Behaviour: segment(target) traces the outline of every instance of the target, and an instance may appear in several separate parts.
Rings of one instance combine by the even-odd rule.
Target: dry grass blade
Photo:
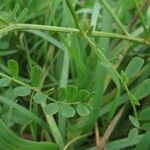
[[[125,106],[123,106],[116,115],[113,119],[111,123],[110,123],[103,136],[100,142],[99,149],[97,150],[104,150],[105,148],[106,143],[114,129],[120,118],[124,110]]]
[[[135,14],[132,19],[129,23],[128,27],[129,25],[129,28],[132,28],[137,20],[138,20],[138,16],[139,15]],[[142,12],[147,9],[150,3],[150,1],[149,0],[145,0],[143,3],[143,4],[140,9],[141,9],[141,13]]]
[[[101,140],[99,131],[98,127],[98,123],[96,123],[95,126],[95,132],[96,146],[98,150],[100,147],[100,142]]]

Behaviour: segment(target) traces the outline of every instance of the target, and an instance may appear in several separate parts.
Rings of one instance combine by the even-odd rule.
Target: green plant
[[[138,0],[122,2],[121,0],[114,1],[108,0],[83,1],[59,0],[54,1],[46,0],[44,4],[41,0],[27,2],[26,4],[22,1],[16,0],[13,2],[4,2],[0,9],[10,9],[13,11],[2,11],[0,15],[0,35],[1,39],[0,44],[1,49],[0,80],[1,93],[0,98],[1,103],[0,108],[1,117],[0,126],[3,134],[7,133],[15,138],[14,142],[9,142],[10,138],[0,134],[0,141],[3,149],[28,149],[24,145],[29,143],[29,147],[37,147],[38,143],[25,141],[12,134],[6,126],[11,127],[17,126],[20,131],[14,130],[17,134],[29,133],[34,141],[53,141],[57,144],[44,142],[38,148],[42,150],[44,146],[48,149],[78,149],[95,149],[94,141],[86,146],[83,144],[88,140],[92,139],[96,134],[96,145],[97,149],[114,149],[129,148],[132,146],[139,150],[144,144],[146,149],[148,149],[149,127],[150,127],[148,114],[149,112],[149,103],[145,102],[150,93],[149,71],[150,67],[148,49],[150,45],[149,33],[150,29],[149,22],[149,8],[147,8],[147,17],[141,10],[141,4]],[[149,2],[145,0],[143,6],[145,9]],[[127,122],[123,125],[118,123],[124,120]],[[115,133],[121,128],[125,128],[119,133]],[[93,11],[86,9],[83,7],[90,7]],[[123,139],[120,139],[123,135],[127,137]],[[132,15],[131,10],[137,13]],[[114,10],[110,7],[115,5]],[[14,5],[14,9],[9,7]],[[36,14],[34,10],[39,10]],[[22,6],[28,8],[22,9]],[[18,112],[21,113],[19,117]]]

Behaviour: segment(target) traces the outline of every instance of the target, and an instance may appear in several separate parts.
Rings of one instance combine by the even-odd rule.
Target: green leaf
[[[121,77],[124,83],[127,84],[129,80],[126,74],[122,69],[121,72]]]
[[[54,88],[51,88],[49,89],[45,91],[44,90],[45,95],[49,96],[53,94],[54,92]]]
[[[46,130],[47,128],[46,123],[39,117],[35,114],[33,113],[23,106],[22,107],[19,103],[18,105],[15,101],[12,101],[12,100],[2,96],[0,96],[0,102],[4,104],[5,105],[9,106],[9,107],[14,109],[19,113],[20,113],[26,117],[30,120],[31,120],[40,125],[40,126],[45,128]]]
[[[0,114],[3,110],[3,109],[0,105]]]
[[[134,105],[140,106],[140,104],[138,100],[135,96],[136,95],[132,95],[132,93],[129,97],[131,101],[132,101]]]
[[[139,119],[142,120],[150,120],[150,107],[148,107],[146,108],[141,111],[140,111],[139,115]]]
[[[133,125],[137,128],[141,127],[139,125],[139,121],[135,118],[131,116],[129,116],[129,119]]]
[[[140,141],[137,145],[135,149],[136,150],[149,150],[150,148],[150,131],[147,131],[144,135]]]
[[[130,79],[135,76],[142,67],[144,63],[144,60],[138,57],[136,57],[132,58],[132,59],[129,63],[125,71],[126,74],[129,79]]]
[[[9,79],[5,78],[1,78],[0,81],[0,87],[6,87],[10,85],[11,81]]]
[[[0,51],[0,56],[6,56],[14,54],[18,52],[18,50],[2,50],[4,51]]]
[[[46,101],[46,96],[44,94],[40,93],[36,93],[33,97],[33,99],[35,102],[40,104]]]
[[[101,62],[101,66],[102,65],[106,68],[110,68],[111,67],[110,64],[103,62]]]
[[[134,128],[130,130],[128,136],[129,139],[132,140],[134,139],[132,138],[135,138],[138,134],[138,129],[136,128]]]
[[[145,123],[141,125],[141,129],[146,130],[150,130],[150,123],[148,122],[149,123]]]
[[[112,79],[116,85],[119,90],[120,88],[120,81],[115,71],[110,67],[111,68],[106,68],[107,72],[110,74]]]
[[[59,110],[62,115],[63,116],[67,118],[73,117],[75,115],[75,111],[73,107],[68,104],[60,104],[59,106]]]
[[[146,17],[147,15],[147,21],[150,28],[150,6],[147,11]]]
[[[141,99],[149,95],[150,93],[150,79],[147,79],[143,81],[140,85],[135,88],[134,96],[135,94],[137,98],[140,99]]]
[[[39,87],[41,82],[42,77],[42,73],[41,69],[37,66],[33,66],[35,67],[32,67],[30,75],[31,82],[34,87]]]
[[[90,105],[92,104],[86,103],[83,104],[91,111],[93,110],[93,107]]]
[[[66,88],[62,87],[58,87],[57,89],[58,93],[58,98],[60,101],[64,101],[67,97],[67,92]]]
[[[86,116],[90,114],[90,111],[87,106],[81,103],[77,105],[76,109],[77,113],[81,116]]]
[[[9,47],[9,42],[7,41],[0,40],[0,48],[2,52],[2,50],[6,51]]]
[[[44,112],[49,115],[53,115],[57,113],[59,109],[59,107],[57,103],[50,103],[44,107]]]
[[[76,86],[72,85],[68,85],[67,88],[67,94],[68,92],[67,98],[68,102],[72,102],[76,99],[78,92],[78,90]]]
[[[16,95],[22,97],[29,95],[31,93],[31,89],[29,87],[23,86],[19,86],[21,87],[17,87],[13,90],[15,94]]]
[[[98,0],[96,0],[94,4],[94,5],[92,13],[90,26],[93,26],[94,31],[96,28],[99,16],[99,14],[101,7],[100,2],[99,4]]]
[[[55,143],[51,142],[38,142],[26,140],[19,137],[10,130],[4,123],[0,118],[0,134],[1,132],[0,137],[0,150],[30,150],[28,149],[37,150],[58,150],[58,146]]]
[[[18,63],[14,60],[12,59],[7,62],[8,68],[8,69],[10,72],[12,76],[12,77],[17,78],[18,78]]]
[[[83,89],[79,91],[77,99],[79,101],[84,102],[88,101],[88,99],[90,95],[90,93],[86,90]]]

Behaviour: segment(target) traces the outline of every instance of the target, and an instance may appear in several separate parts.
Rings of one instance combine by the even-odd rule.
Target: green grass
[[[150,5],[149,0],[136,0],[132,1],[114,0],[53,0],[32,0],[28,1],[14,0],[2,0],[0,7],[0,113],[0,148],[3,150],[15,149],[13,150],[37,149],[41,150],[46,149],[55,149],[66,150],[81,149],[92,150],[97,149],[101,150],[105,148],[109,150],[124,149],[141,149],[148,150],[149,143],[150,116],[149,118],[150,108],[149,104],[150,86],[149,78],[150,74],[149,52],[150,42],[149,34],[150,32],[150,12],[149,14]]]

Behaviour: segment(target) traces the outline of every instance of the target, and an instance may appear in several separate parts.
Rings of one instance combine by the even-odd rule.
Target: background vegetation
[[[114,150],[125,149],[150,150],[150,104],[149,100],[150,88],[150,68],[149,55],[150,40],[149,36],[150,32],[150,0],[43,0],[0,0],[0,104],[0,150],[23,150],[32,149],[38,150],[73,149],[78,150],[83,149],[87,150],[102,149]]]

